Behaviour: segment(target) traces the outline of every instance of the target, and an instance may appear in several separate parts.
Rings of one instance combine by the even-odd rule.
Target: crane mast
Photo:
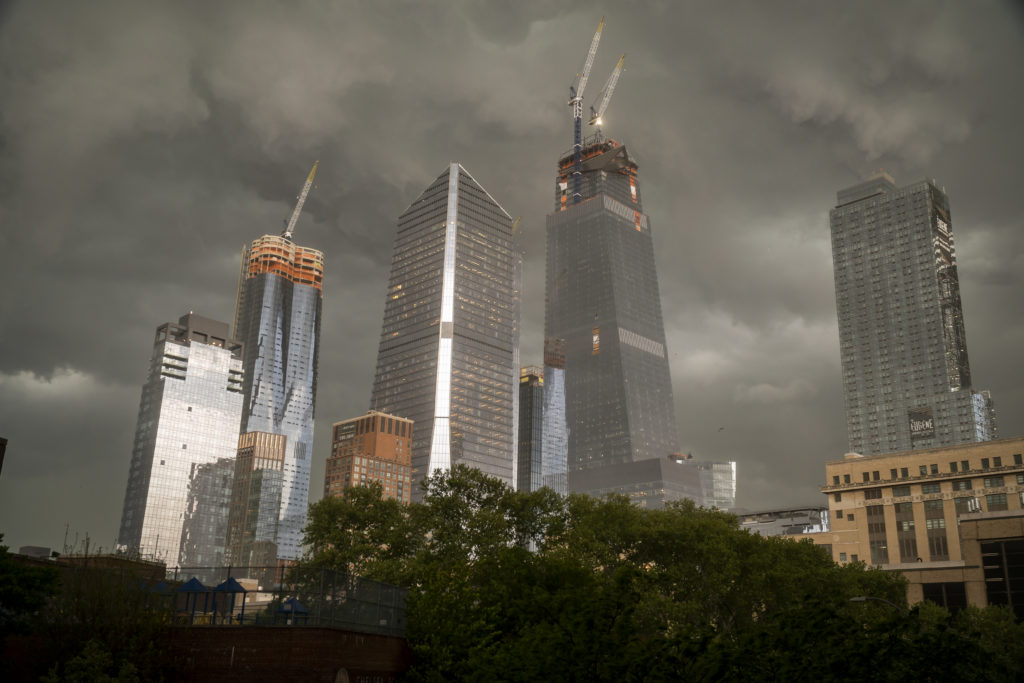
[[[582,171],[582,118],[583,114],[582,97],[584,91],[603,30],[604,17],[602,17],[591,44],[582,72],[577,75],[577,80],[570,88],[570,98],[568,103],[572,110],[574,125],[574,140],[573,153],[574,157],[573,176],[573,203],[579,203],[582,199],[581,189]]]
[[[282,235],[286,239],[291,240],[297,222],[302,209],[310,190],[318,167],[319,161],[317,160],[314,164],[297,199],[297,203],[287,223]]]

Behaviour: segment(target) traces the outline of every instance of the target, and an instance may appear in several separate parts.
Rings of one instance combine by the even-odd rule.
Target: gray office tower
[[[542,369],[534,366],[521,367],[519,388],[518,435],[518,448],[516,466],[517,474],[515,488],[520,491],[529,492],[536,491],[542,487],[542,455],[544,392],[544,378]]]
[[[948,198],[931,180],[898,188],[889,175],[879,172],[863,183],[838,192],[836,207],[829,212],[831,233],[843,379],[850,451],[868,455],[991,440],[997,436],[990,394],[972,389]]]
[[[166,562],[169,567],[200,562],[216,563],[223,558],[227,517],[226,491],[230,489],[230,468],[225,465],[234,459],[243,400],[242,345],[228,338],[228,324],[190,314],[181,317],[177,324],[167,323],[157,328],[147,379],[143,387],[118,542],[121,551]]]
[[[516,488],[522,491],[535,491],[544,486],[562,495],[567,494],[567,446],[568,430],[565,411],[564,347],[561,339],[545,340],[543,369],[535,366],[521,368],[519,398],[520,404],[519,421],[518,480]]]
[[[431,472],[464,463],[512,484],[516,442],[514,411],[519,374],[516,340],[519,300],[515,285],[516,260],[511,217],[459,163],[453,163],[399,216],[370,409],[415,420],[412,450],[413,500],[419,500],[423,492],[417,483]]]
[[[595,495],[616,491],[630,496],[639,505],[658,508],[666,501],[687,497],[701,500],[699,476],[688,468],[675,467],[668,457],[678,450],[673,398],[649,218],[643,211],[636,163],[621,144],[598,136],[585,141],[582,153],[582,200],[573,204],[569,186],[573,169],[573,154],[564,154],[559,163],[555,212],[547,216],[547,253],[545,338],[564,339],[566,416],[568,425],[568,489]]]
[[[276,532],[276,550],[278,559],[295,560],[301,556],[302,531],[306,523],[314,429],[314,417],[322,304],[323,252],[296,245],[288,232],[282,236],[264,235],[244,248],[235,314],[235,337],[244,342],[245,390],[241,431],[282,435],[286,438],[279,517]]]

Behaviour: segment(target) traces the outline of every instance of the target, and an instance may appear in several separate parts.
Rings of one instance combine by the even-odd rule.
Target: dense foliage
[[[817,680],[825,679],[944,680],[950,675],[1010,680],[1021,674],[1021,628],[1002,610],[968,610],[955,618],[933,605],[907,611],[903,577],[857,564],[837,566],[820,547],[783,538],[765,538],[740,530],[735,516],[683,502],[661,510],[640,510],[623,497],[558,496],[549,490],[523,494],[466,467],[429,479],[423,504],[405,505],[381,498],[379,485],[349,489],[343,498],[325,499],[311,508],[304,565],[340,569],[409,587],[408,639],[417,657],[411,677],[422,680]],[[890,601],[853,602],[849,599],[862,594]]]

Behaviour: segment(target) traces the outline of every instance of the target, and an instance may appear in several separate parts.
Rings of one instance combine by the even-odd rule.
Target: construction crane
[[[319,163],[318,159],[314,164],[297,199],[297,203],[283,231],[282,236],[286,239],[291,240],[293,232],[304,204],[311,188]]]
[[[574,125],[574,142],[573,153],[574,157],[573,176],[573,203],[579,203],[582,199],[581,189],[582,171],[582,119],[583,113],[582,98],[583,94],[603,30],[604,17],[602,17],[591,44],[582,72],[578,73],[575,81],[570,87],[570,97],[568,103],[572,110]]]
[[[598,104],[597,108],[591,107],[591,117],[589,121],[589,125],[597,125],[599,129],[602,124],[602,118],[623,69],[623,65],[626,55],[624,52],[621,56],[616,66],[612,72],[598,96]]]

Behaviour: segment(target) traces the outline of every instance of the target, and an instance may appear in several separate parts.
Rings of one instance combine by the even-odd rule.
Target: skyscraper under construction
[[[513,478],[516,394],[519,376],[516,333],[519,312],[512,218],[460,164],[453,163],[399,216],[370,409],[414,420],[412,455],[413,501],[422,495],[417,483],[432,472],[463,463],[512,484]]]
[[[563,339],[565,371],[565,407],[568,426],[568,489],[593,494],[620,492],[633,497],[638,504],[656,507],[665,501],[688,497],[701,501],[700,482],[668,459],[678,448],[673,399],[650,222],[644,211],[637,176],[638,165],[622,144],[599,135],[582,142],[580,153],[579,196],[575,195],[574,154],[564,154],[559,163],[555,209],[547,218],[547,248],[545,337]]]
[[[878,173],[862,183],[838,192],[836,207],[829,212],[843,379],[850,450],[866,456],[996,439],[994,411],[989,393],[972,389],[949,203],[946,193],[933,182],[925,180],[900,188],[888,174]]]
[[[321,251],[297,245],[292,238],[293,230],[316,171],[314,164],[290,220],[282,235],[263,235],[244,248],[235,314],[234,336],[244,343],[245,384],[241,431],[283,435],[285,439],[281,478],[280,507],[275,533],[277,558],[291,560],[301,556],[302,530],[305,526],[311,466],[321,318],[324,256]]]

